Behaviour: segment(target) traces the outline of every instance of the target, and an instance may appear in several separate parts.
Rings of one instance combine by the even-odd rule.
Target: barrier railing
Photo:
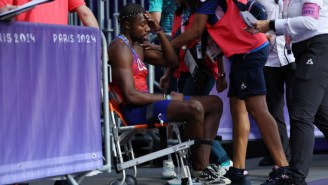
[[[0,23],[0,122],[0,184],[8,184],[56,176],[66,177],[73,184],[78,184],[84,177],[87,172],[98,169],[105,169],[110,171],[110,145],[107,138],[105,141],[107,149],[105,166],[103,160],[100,113],[101,52],[103,53],[103,66],[107,61],[106,42],[103,42],[103,51],[101,51],[101,37],[100,30],[78,26],[66,26],[17,22],[14,23]],[[108,124],[108,111],[105,106],[104,122]],[[107,83],[105,77],[103,83]],[[102,97],[106,98],[106,92]]]

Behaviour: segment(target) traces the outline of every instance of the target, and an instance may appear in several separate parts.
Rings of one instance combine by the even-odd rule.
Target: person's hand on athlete
[[[141,46],[146,50],[153,50],[162,51],[162,49],[160,45],[158,45],[151,43],[147,41],[145,42],[140,44],[140,46]]]
[[[224,78],[220,77],[218,77],[216,81],[216,88],[219,93],[225,90],[226,88],[227,90],[228,84],[227,86],[227,81],[225,77]]]
[[[254,24],[254,28],[260,32],[265,33],[269,31],[270,31],[269,24],[270,20],[259,20]]]

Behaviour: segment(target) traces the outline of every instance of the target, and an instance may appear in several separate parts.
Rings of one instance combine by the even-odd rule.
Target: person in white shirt
[[[264,68],[264,73],[267,91],[266,97],[268,108],[277,123],[281,141],[287,159],[290,159],[289,142],[285,120],[284,116],[285,96],[286,92],[286,103],[288,110],[290,107],[292,91],[292,85],[295,68],[295,60],[291,51],[287,50],[285,46],[285,39],[283,35],[277,37],[273,31],[268,31],[266,34],[268,39],[270,42],[270,52],[266,64]],[[282,18],[283,0],[256,0],[259,2],[265,7],[268,15],[268,20]],[[272,165],[275,163],[267,150],[263,159],[259,163],[260,166],[265,166]]]
[[[287,48],[292,50],[297,65],[294,78],[292,101],[290,109],[290,121],[291,127],[290,144],[291,154],[290,167],[289,171],[295,184],[299,185],[303,185],[307,184],[305,180],[308,174],[312,160],[314,144],[314,125],[316,125],[322,132],[327,139],[328,137],[328,64],[327,60],[328,56],[328,0],[285,0],[284,4],[283,17],[273,20],[257,21],[253,26],[260,32],[267,32],[272,29],[278,35],[285,34]],[[268,182],[276,177],[269,177]]]

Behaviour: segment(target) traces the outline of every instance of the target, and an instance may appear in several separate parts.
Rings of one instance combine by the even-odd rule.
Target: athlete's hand
[[[151,30],[152,31],[154,32],[160,30],[161,28],[161,27],[156,18],[148,12],[147,13],[146,11],[144,15],[148,22],[148,24]]]
[[[172,92],[171,91],[170,95],[173,101],[174,100],[183,100],[184,99],[184,95],[182,93]]]

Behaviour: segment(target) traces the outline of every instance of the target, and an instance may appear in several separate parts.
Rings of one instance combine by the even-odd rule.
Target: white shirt
[[[328,0],[285,0],[286,14],[286,18],[280,19],[276,19],[275,24],[276,34],[280,35],[285,33],[289,35],[291,38],[292,43],[296,43],[310,38],[317,35],[324,34],[328,34]],[[313,3],[319,6],[320,8],[319,14],[319,18],[317,19],[310,16],[302,16],[302,11],[304,3]]]
[[[275,36],[275,37],[274,41],[270,43],[270,52],[265,66],[274,67],[281,67],[295,61],[293,54],[287,54],[287,49],[285,49],[285,40],[284,36]],[[282,0],[279,0],[279,4],[275,3],[275,1],[273,0],[256,0],[260,3],[265,7],[268,15],[268,20],[273,20],[277,19],[282,18],[283,2]],[[266,34],[273,34],[275,33],[271,31]]]

